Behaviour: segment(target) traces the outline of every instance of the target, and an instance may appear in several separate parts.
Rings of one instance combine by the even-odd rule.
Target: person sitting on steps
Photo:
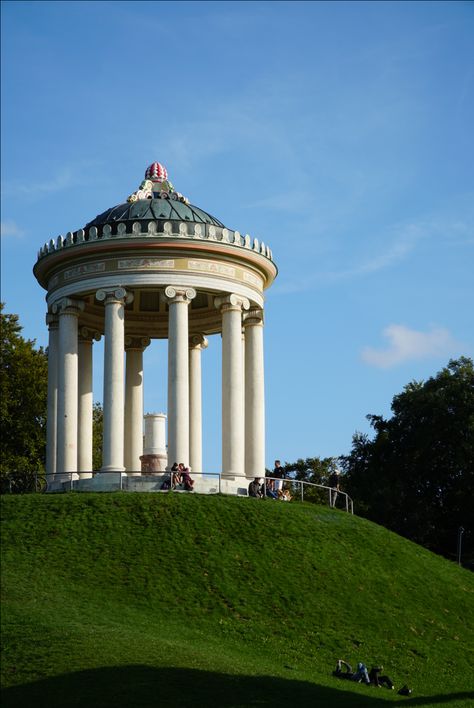
[[[177,462],[175,462],[172,467],[171,470],[171,487],[172,489],[176,489],[178,485],[182,484],[182,480],[180,468]]]
[[[180,463],[179,467],[183,484],[186,491],[193,491],[194,481],[190,475],[190,467],[185,467],[184,463]]]
[[[248,492],[249,496],[257,498],[261,498],[263,495],[262,490],[262,486],[260,482],[259,478],[255,478],[249,485],[248,488]]]

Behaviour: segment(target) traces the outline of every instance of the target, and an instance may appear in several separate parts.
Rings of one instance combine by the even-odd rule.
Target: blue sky
[[[175,188],[230,227],[264,240],[272,249],[280,274],[266,296],[265,342],[268,467],[276,457],[289,461],[308,456],[335,456],[349,452],[354,431],[368,431],[366,413],[389,415],[391,399],[411,380],[427,379],[458,355],[474,356],[474,130],[474,4],[466,2],[16,2],[2,2],[2,297],[8,312],[19,313],[25,336],[47,345],[44,293],[31,274],[39,247],[52,237],[80,228],[102,211],[121,202],[138,187],[147,165],[156,160],[166,165]],[[220,470],[220,338],[213,336],[203,357],[204,399],[204,468],[209,471]],[[166,410],[166,344],[156,341],[145,353],[145,411]],[[95,345],[94,398],[101,401],[102,345]]]

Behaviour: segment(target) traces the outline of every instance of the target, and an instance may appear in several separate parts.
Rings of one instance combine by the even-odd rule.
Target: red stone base
[[[167,459],[166,455],[147,454],[149,455],[143,455],[140,457],[141,465],[141,470],[142,474],[147,474],[151,473],[162,472],[166,470],[167,463]]]

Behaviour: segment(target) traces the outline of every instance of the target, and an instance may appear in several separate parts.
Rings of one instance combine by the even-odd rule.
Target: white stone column
[[[245,298],[232,294],[228,296],[216,298],[215,303],[222,313],[222,474],[228,476],[245,475],[244,458],[245,435],[243,402],[244,398],[242,339],[242,310],[249,309],[249,301]]]
[[[78,466],[79,478],[88,478],[92,476],[93,462],[93,357],[93,340],[100,341],[100,334],[92,331],[83,326],[79,331],[78,365]]]
[[[263,311],[259,308],[252,307],[244,319],[245,336],[245,473],[248,478],[265,477],[265,414],[264,391],[264,360],[263,337]]]
[[[46,321],[49,331],[48,354],[48,379],[47,402],[47,430],[46,453],[46,463],[47,483],[53,482],[56,471],[57,459],[57,409],[58,387],[58,350],[59,346],[58,335],[58,330],[59,324],[57,315],[47,314]]]
[[[191,288],[176,288],[169,285],[165,290],[165,299],[169,306],[168,333],[168,467],[176,461],[189,465],[189,373],[188,350],[188,307],[191,301],[196,295],[196,291]]]
[[[133,296],[120,287],[110,290],[99,290],[96,294],[97,300],[105,302],[104,377],[103,420],[103,458],[102,471],[124,471],[124,325],[124,303],[132,301]]]
[[[202,334],[191,336],[189,342],[189,404],[190,408],[189,417],[189,444],[190,448],[189,459],[189,463],[193,472],[202,474],[202,385],[201,362],[201,353],[208,345],[208,340]]]
[[[78,318],[80,311],[84,309],[84,303],[67,298],[63,299],[53,305],[53,313],[59,315],[59,347],[58,380],[57,443],[57,475],[77,472],[77,439],[78,427],[77,423],[78,403]]]
[[[143,385],[143,351],[150,343],[150,338],[142,336],[127,336],[125,340],[126,362],[125,393],[125,419],[124,442],[124,458],[126,471],[137,475],[141,475],[141,463],[140,458],[143,454],[143,398],[144,394]]]

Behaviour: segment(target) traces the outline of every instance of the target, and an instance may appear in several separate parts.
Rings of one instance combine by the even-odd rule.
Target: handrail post
[[[301,500],[303,503],[304,499],[304,482],[301,480],[300,479],[300,484]]]
[[[221,494],[221,472],[219,472],[218,475],[218,484],[219,494]]]

